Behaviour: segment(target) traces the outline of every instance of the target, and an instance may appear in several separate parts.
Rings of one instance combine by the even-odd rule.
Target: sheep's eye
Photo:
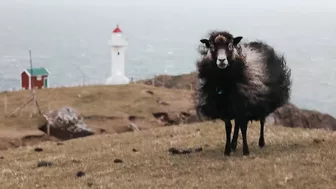
[[[233,44],[231,42],[228,46],[228,48],[231,52],[233,49]]]
[[[210,48],[213,52],[214,50],[215,52],[215,48],[213,44],[212,45],[211,43]]]

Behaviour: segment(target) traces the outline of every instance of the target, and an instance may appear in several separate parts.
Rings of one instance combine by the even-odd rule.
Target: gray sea
[[[197,47],[201,38],[211,29],[223,29],[231,31],[235,35],[241,35],[247,41],[259,39],[269,43],[286,56],[288,64],[292,69],[293,87],[292,102],[303,108],[313,109],[328,113],[336,116],[336,13],[336,4],[329,0],[311,1],[298,0],[294,1],[286,0],[279,2],[272,2],[264,0],[249,1],[245,0],[229,1],[210,0],[204,1],[199,0],[191,1],[174,0],[170,1],[137,1],[125,0],[121,2],[114,0],[81,1],[71,0],[67,1],[41,0],[0,0],[0,90],[6,90],[20,87],[20,72],[29,67],[29,48],[32,52],[33,65],[46,67],[51,71],[50,82],[51,86],[97,83],[103,83],[109,74],[110,66],[110,56],[108,42],[112,31],[118,23],[129,41],[129,46],[126,51],[126,75],[135,79],[151,78],[156,74],[170,74],[174,75],[188,73],[195,70],[195,61],[197,57]]]

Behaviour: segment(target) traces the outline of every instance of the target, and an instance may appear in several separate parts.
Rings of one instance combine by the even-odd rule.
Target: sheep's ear
[[[233,45],[237,45],[241,40],[243,37],[241,36],[237,36],[239,37],[235,37],[233,40]]]
[[[209,49],[210,45],[209,40],[207,39],[202,39],[199,41],[206,45],[206,47],[208,47]]]

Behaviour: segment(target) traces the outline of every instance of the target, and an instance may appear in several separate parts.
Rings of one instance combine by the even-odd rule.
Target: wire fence
[[[171,77],[175,77],[174,76],[164,75],[154,75],[151,77],[147,77],[137,78],[131,77],[130,79],[130,83],[135,83],[151,85],[158,87],[174,88],[181,89],[194,89],[195,85],[192,81],[188,83],[184,82],[183,81],[180,85],[177,81],[172,81]],[[49,88],[62,88],[81,87],[99,85],[108,85],[104,82],[100,81],[87,81],[84,83],[85,82],[79,83],[73,83],[57,85],[49,85],[48,89]],[[11,87],[9,88],[5,88],[1,90],[0,91],[1,92],[14,91],[18,91],[27,90],[20,87]]]
[[[171,88],[187,90],[191,90],[194,91],[196,86],[196,80],[192,74],[189,76],[185,75],[182,77],[178,76],[164,75],[153,75],[152,77],[140,78],[130,78],[130,83],[138,83],[155,86],[156,87]],[[336,116],[335,107],[336,109],[336,100],[332,94],[319,94],[321,97],[317,98],[316,96],[317,94],[305,94],[293,93],[292,98],[299,107],[310,109],[315,109],[318,111],[333,114],[331,115]],[[0,115],[9,115],[19,107],[26,103],[31,97],[31,92],[27,92],[30,90],[26,90],[19,88],[10,88],[0,93]],[[83,83],[76,83],[64,85],[54,86],[50,86],[48,90],[38,90],[38,95],[44,91],[49,91],[46,93],[53,93],[53,89],[57,89],[67,94],[67,90],[62,89],[70,88],[83,87],[96,86],[107,85],[101,81],[91,81]],[[68,104],[59,101],[59,99],[51,99],[49,100],[42,100],[43,104],[43,110],[46,111],[51,109],[60,108],[56,105],[66,105]],[[320,82],[319,89],[325,88],[329,88],[332,92],[332,86],[331,82]],[[22,101],[17,97],[14,98],[12,94],[5,92],[11,92],[13,91],[24,91],[19,95],[26,100]],[[28,109],[30,113],[33,108],[28,108],[32,105],[28,104],[26,109]],[[40,97],[38,97],[38,101],[42,101]],[[44,94],[41,96],[49,96]],[[22,115],[25,114],[23,110]]]
[[[120,96],[117,96],[120,91],[116,91],[114,87],[108,87],[103,89],[96,86],[106,85],[101,82],[90,82],[92,83],[78,84],[73,84],[49,87],[48,90],[37,90],[36,97],[40,109],[43,113],[66,106],[70,106],[86,114],[91,115],[100,112],[101,115],[110,115],[110,112],[116,111],[116,107],[115,103],[119,103],[121,108],[125,108],[134,102],[117,102]],[[36,111],[36,107],[32,99],[33,98],[32,91],[17,88],[9,90],[0,93],[0,116],[22,116],[24,117],[31,116],[32,112]],[[156,76],[150,79],[135,80],[131,79],[131,84],[138,83],[155,86],[156,87],[171,88],[187,90],[193,90],[194,86],[192,83],[187,82],[183,84],[179,83],[172,83],[171,76],[163,76]],[[133,93],[139,92],[130,88],[124,90],[129,90],[130,93],[135,92]],[[89,90],[81,87],[87,87],[92,86]],[[18,93],[11,91],[22,91]],[[69,88],[71,90],[63,90]]]
[[[114,87],[98,87],[106,84],[100,82],[89,82],[91,83],[79,84],[73,84],[57,86],[53,86],[46,90],[37,90],[37,98],[41,111],[45,113],[51,110],[58,109],[65,106],[70,106],[87,115],[93,115],[99,113],[99,115],[111,115],[110,112],[117,111],[118,107],[122,109],[126,107],[131,110],[134,106],[132,106],[133,102],[127,101],[124,103],[120,101],[120,96],[117,95],[121,92],[116,91]],[[12,115],[24,117],[31,116],[32,112],[37,111],[32,100],[32,94],[31,90],[15,89],[0,92],[0,116],[10,116]],[[190,91],[194,91],[195,87],[195,83],[191,82],[171,79],[170,76],[164,76],[160,75],[149,79],[131,80],[131,83],[138,83],[155,86],[155,87],[172,88]],[[305,95],[293,95],[293,98],[305,101],[309,109],[313,109],[336,116],[334,109],[336,102],[334,98],[313,99],[309,96]],[[125,93],[136,93],[140,91],[132,90],[130,86]],[[88,87],[91,86],[89,90],[81,87]],[[318,108],[310,108],[316,106],[317,107],[316,103],[318,103]],[[22,91],[20,92],[10,92],[12,91]],[[121,105],[117,107],[116,103]]]

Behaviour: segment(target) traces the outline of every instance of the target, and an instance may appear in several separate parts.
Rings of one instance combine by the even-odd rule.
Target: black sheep
[[[226,132],[226,136],[225,155],[230,155],[231,151],[236,149],[239,129],[241,129],[243,141],[243,154],[248,156],[249,152],[246,136],[248,121],[260,121],[261,126],[260,131],[259,146],[264,147],[264,126],[266,117],[276,109],[289,101],[291,90],[291,70],[287,67],[285,57],[277,54],[272,47],[260,41],[256,41],[247,43],[240,44],[241,36],[235,37],[227,31],[214,31],[210,33],[209,39],[203,39],[199,40],[206,46],[205,51],[201,52],[202,58],[197,61],[198,81],[198,85],[196,91],[196,106],[197,112],[213,120],[220,119],[225,122]],[[233,118],[235,122],[235,129],[231,143],[231,132],[232,126],[230,122]]]

